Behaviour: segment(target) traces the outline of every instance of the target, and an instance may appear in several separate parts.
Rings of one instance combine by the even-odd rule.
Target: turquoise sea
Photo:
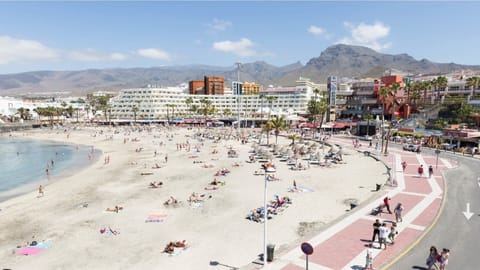
[[[93,162],[93,160],[89,160],[88,156],[92,149],[88,146],[57,143],[47,141],[31,140],[11,138],[0,138],[0,201],[16,195],[36,189],[40,183],[44,185],[51,181],[57,181],[62,176],[68,174],[72,174],[79,169]],[[48,164],[50,175],[48,178],[46,172],[47,164]]]

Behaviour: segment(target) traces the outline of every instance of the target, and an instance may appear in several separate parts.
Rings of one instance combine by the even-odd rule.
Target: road
[[[478,250],[480,246],[480,178],[480,160],[447,153],[441,152],[440,157],[458,161],[460,166],[455,169],[449,170],[443,174],[447,180],[446,196],[444,198],[443,210],[437,222],[426,236],[420,240],[418,244],[411,249],[406,251],[405,255],[399,258],[398,261],[389,268],[393,270],[416,269],[427,269],[425,263],[429,250],[430,246],[434,245],[440,250],[445,247],[451,249],[448,269],[476,270],[480,268],[476,263],[479,259]],[[470,212],[474,213],[468,221],[464,214],[466,210],[468,202],[470,205]],[[423,150],[431,154],[435,155],[433,151],[423,148]]]

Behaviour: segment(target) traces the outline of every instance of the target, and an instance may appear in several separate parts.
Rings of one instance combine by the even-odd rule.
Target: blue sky
[[[459,64],[480,65],[480,55],[479,50],[480,2],[412,1],[401,2],[383,1],[362,2],[286,1],[247,1],[139,2],[122,1],[112,2],[0,2],[0,74],[40,70],[77,70],[90,68],[143,67],[200,64],[229,67],[238,62],[264,61],[275,66],[283,66],[299,61],[304,64],[330,46],[340,43],[366,46],[383,53],[394,54],[406,53],[419,60],[423,58],[436,62],[454,62]]]

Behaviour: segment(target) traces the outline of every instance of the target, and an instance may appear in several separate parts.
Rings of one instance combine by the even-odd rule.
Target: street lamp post
[[[436,158],[436,169],[438,169],[438,161],[439,155],[441,152],[438,148],[435,150]]]
[[[263,264],[264,268],[267,264],[267,222],[268,218],[267,201],[267,189],[268,175],[271,173],[275,173],[275,168],[271,166],[265,166],[264,183],[264,243]]]
[[[234,63],[237,65],[237,116],[238,128],[238,132],[240,135],[240,130],[241,126],[240,121],[240,98],[241,100],[240,93],[240,88],[239,90],[240,84],[240,68],[242,64],[239,62]]]

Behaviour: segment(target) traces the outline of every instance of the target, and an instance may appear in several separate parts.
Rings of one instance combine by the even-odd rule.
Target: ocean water
[[[83,145],[76,145],[57,143],[45,141],[8,138],[0,138],[0,201],[19,194],[33,190],[40,184],[44,185],[51,181],[57,181],[60,176],[64,175],[68,172],[71,173],[93,162],[87,157],[91,151],[91,147]],[[47,179],[46,170],[48,164],[50,174]]]

